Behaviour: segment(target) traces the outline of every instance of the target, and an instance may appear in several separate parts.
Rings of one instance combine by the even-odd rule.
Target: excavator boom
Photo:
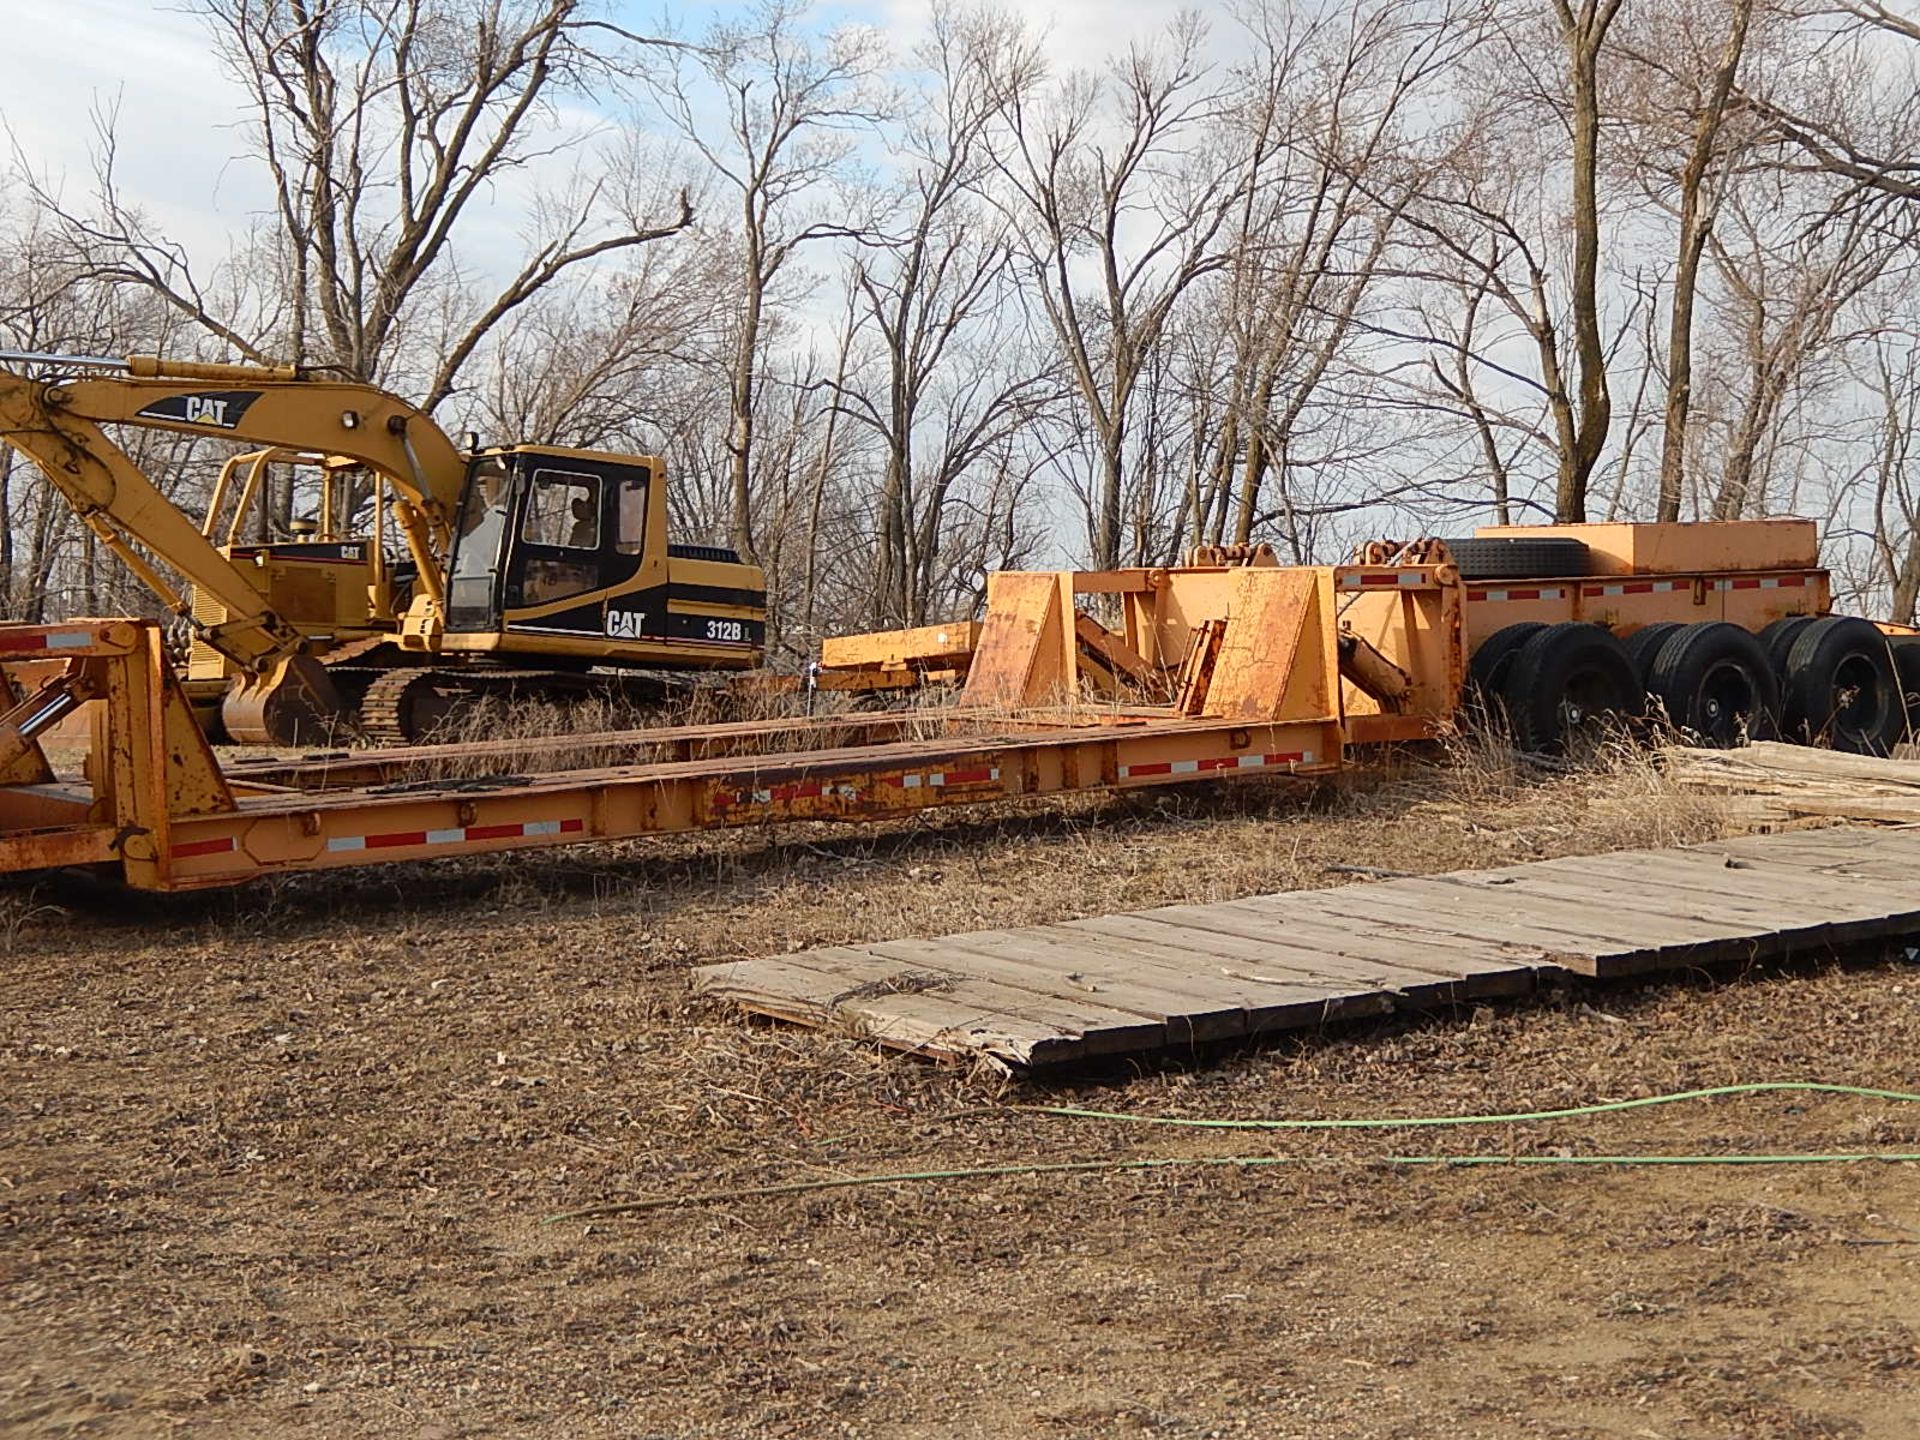
[[[121,365],[125,373],[40,379],[0,368],[0,436],[35,462],[88,526],[176,615],[191,616],[190,600],[148,557],[155,557],[221,606],[227,618],[201,636],[248,674],[263,675],[302,648],[303,635],[271,610],[255,585],[100,427],[124,424],[347,458],[385,477],[409,506],[399,516],[429,590],[436,598],[465,474],[465,460],[438,426],[419,409],[370,385],[312,378],[293,367],[262,367],[165,361],[148,355],[121,362],[87,359],[87,366]],[[9,353],[4,359],[55,359]]]
[[[134,355],[125,376],[92,376],[47,383],[42,387],[48,407],[91,422],[131,424],[346,458],[386,477],[420,512],[443,558],[467,472],[465,459],[435,422],[415,406],[372,385],[316,378],[293,367],[261,367],[174,362]]]

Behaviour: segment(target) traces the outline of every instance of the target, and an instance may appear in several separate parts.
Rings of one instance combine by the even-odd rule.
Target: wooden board
[[[1531,989],[1542,974],[1601,977],[1833,952],[1867,943],[1920,935],[1920,828],[1802,831],[1668,850],[1643,850],[1101,916],[1049,925],[839,947],[704,967],[694,973],[696,990],[761,1014],[810,1025],[842,1025],[887,1046],[943,1056],[990,1056],[1017,1067],[1040,1068],[1120,1055],[1147,1055],[1410,1009],[1429,1009]]]
[[[1262,909],[1262,898],[1246,902],[1172,907],[1141,913],[1152,918],[1178,921],[1200,931],[1266,938],[1296,948],[1304,948],[1323,957],[1363,961],[1406,972],[1414,982],[1437,979],[1453,982],[1457,992],[1446,996],[1450,1000],[1525,993],[1533,987],[1530,969],[1516,969],[1510,958],[1490,959],[1470,942],[1424,934],[1412,940],[1383,930],[1359,931],[1328,923],[1324,917],[1297,911]]]

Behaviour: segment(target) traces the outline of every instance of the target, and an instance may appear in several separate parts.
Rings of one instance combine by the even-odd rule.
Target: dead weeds
[[[1355,1163],[1407,1139],[1248,1136],[1066,1122],[993,1107],[1003,1097],[1199,1116],[1453,1112],[1529,1108],[1759,1078],[1819,1078],[1906,1089],[1920,1030],[1905,970],[1876,964],[1706,977],[1365,1026],[1047,1089],[881,1054],[855,1035],[758,1024],[689,999],[687,967],[720,958],[1343,882],[1349,867],[1418,872],[1711,837],[1720,819],[1628,758],[1605,774],[1545,774],[1497,757],[1467,768],[1405,754],[1369,776],[1311,787],[1262,783],[840,829],[785,829],[297,878],[226,895],[156,901],[69,885],[35,890],[12,937],[0,1031],[0,1433],[517,1436],[1690,1436],[1903,1435],[1917,1395],[1909,1329],[1920,1308],[1920,1246],[1855,1243],[1920,1235],[1920,1216],[1893,1171],[1387,1172]],[[1835,1136],[1907,1132],[1914,1117],[1854,1101],[1765,1099],[1449,1138],[1464,1149],[1821,1148]],[[551,1227],[542,1218],[590,1202],[832,1174],[1259,1148],[1300,1157],[1290,1169],[1134,1172],[867,1189]]]

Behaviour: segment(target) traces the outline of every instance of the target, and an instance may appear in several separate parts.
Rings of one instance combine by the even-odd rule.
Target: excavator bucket
[[[335,743],[353,728],[345,702],[322,664],[312,656],[296,655],[283,660],[264,676],[240,680],[224,699],[221,711],[222,722],[230,738],[237,743],[293,746]]]

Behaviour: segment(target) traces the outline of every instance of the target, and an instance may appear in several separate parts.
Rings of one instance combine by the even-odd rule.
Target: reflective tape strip
[[[1251,770],[1314,763],[1314,753],[1304,752],[1256,754],[1144,763],[1119,766],[1120,779],[1146,778],[1156,776],[1205,773],[1233,770]]]
[[[1471,601],[1487,601],[1500,602],[1511,601],[1556,600],[1565,598],[1566,592],[1564,587],[1535,587],[1529,588],[1490,590],[1469,590],[1466,597]]]
[[[329,853],[349,853],[377,849],[468,844],[507,838],[536,838],[584,831],[584,819],[571,819],[485,825],[352,836],[329,837],[325,847]]]
[[[1401,587],[1424,585],[1428,579],[1426,572],[1414,570],[1382,573],[1368,573],[1357,577],[1357,587],[1362,588]]]
[[[1664,581],[1627,581],[1587,586],[1582,589],[1583,596],[1590,598],[1691,591],[1692,580],[1668,580]]]
[[[1803,575],[1785,576],[1742,577],[1717,581],[1717,588],[1723,591],[1730,590],[1792,588],[1805,587],[1807,577]]]
[[[905,789],[934,788],[995,782],[1001,777],[998,766],[967,770],[908,774],[884,777],[884,783]]]
[[[24,635],[0,633],[0,650],[54,651],[83,648],[94,642],[95,637],[91,631],[79,630]]]
[[[231,836],[212,839],[179,843],[170,847],[170,856],[175,859],[189,858],[197,856],[232,852],[237,848],[235,839]]]

